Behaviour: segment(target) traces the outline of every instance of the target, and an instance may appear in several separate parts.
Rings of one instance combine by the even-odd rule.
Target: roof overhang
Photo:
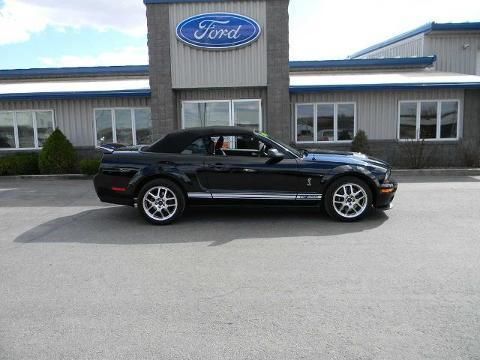
[[[110,80],[68,81],[46,81],[30,82],[0,83],[0,100],[32,100],[65,99],[91,98],[100,97],[150,97],[151,93],[148,79],[129,79],[125,80]]]
[[[365,70],[398,69],[414,69],[430,67],[436,62],[436,56],[427,56],[425,57],[415,57],[393,58],[363,59],[350,59],[332,60],[310,61],[291,61],[289,64],[290,72],[323,71]]]
[[[296,93],[335,91],[364,91],[422,89],[438,88],[480,89],[480,76],[468,75],[453,73],[439,72],[423,70],[425,71],[389,73],[362,73],[340,74],[319,74],[311,75],[295,74],[290,76],[290,93]]]

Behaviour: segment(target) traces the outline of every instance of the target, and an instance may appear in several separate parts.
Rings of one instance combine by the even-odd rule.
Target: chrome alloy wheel
[[[353,183],[347,183],[342,185],[334,192],[333,199],[333,206],[338,215],[349,219],[354,218],[362,214],[365,210],[367,206],[368,202],[368,196],[366,192],[362,187],[357,184]]]
[[[176,196],[173,191],[166,187],[161,186],[153,187],[146,192],[143,198],[142,204],[146,214],[152,219],[156,221],[164,221],[168,220],[174,216],[177,210],[178,206],[178,201]]]

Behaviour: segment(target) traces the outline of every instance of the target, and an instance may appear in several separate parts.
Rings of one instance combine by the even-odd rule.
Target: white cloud
[[[126,48],[105,52],[95,56],[69,55],[65,55],[58,58],[39,58],[43,66],[54,67],[70,67],[93,66],[105,66],[128,65],[139,65],[148,64],[148,51],[147,47],[126,47]]]
[[[0,10],[0,45],[27,41],[33,33],[40,32],[51,26],[60,30],[67,28],[78,28],[87,27],[96,29],[100,31],[115,30],[134,36],[142,36],[146,34],[146,27],[145,8],[141,0],[119,0],[114,2],[110,0],[65,0],[61,1],[55,0],[5,0],[3,6]]]
[[[444,22],[480,21],[480,1],[464,0],[405,0],[399,1],[371,0],[346,0],[330,1],[308,0],[292,0],[290,6],[290,56],[292,60],[306,60],[344,58],[359,50],[391,37],[413,29],[432,21]]]

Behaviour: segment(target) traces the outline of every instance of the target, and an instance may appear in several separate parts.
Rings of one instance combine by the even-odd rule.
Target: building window
[[[118,143],[126,145],[144,145],[151,144],[153,140],[152,136],[153,134],[152,130],[151,111],[149,108],[110,108],[108,109],[94,109],[95,122],[96,146],[111,143]]]
[[[261,100],[257,99],[244,99],[240,100],[191,101],[182,101],[182,128],[202,127],[211,126],[238,126],[258,131],[262,131],[262,117]]]
[[[296,104],[296,143],[321,142],[336,142],[351,141],[355,135],[356,131],[356,103],[318,103],[314,104]]]
[[[0,149],[37,149],[42,147],[45,141],[54,129],[54,114],[53,110],[44,110],[32,111],[14,111],[0,112]]]
[[[433,100],[427,101],[401,101],[399,104],[399,120],[398,139],[405,140],[411,139],[416,140],[427,140],[458,139],[459,109],[459,100],[443,100],[439,101]]]

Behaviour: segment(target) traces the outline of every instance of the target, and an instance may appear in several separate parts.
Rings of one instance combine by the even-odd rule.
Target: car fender
[[[145,184],[150,181],[154,179],[160,178],[164,178],[173,181],[180,186],[185,193],[187,188],[193,186],[191,179],[184,173],[179,170],[177,166],[173,163],[166,164],[158,164],[155,166],[148,166],[143,168],[134,175],[130,181],[129,188],[131,188],[133,193],[136,195]]]
[[[365,181],[370,187],[373,193],[375,194],[377,188],[381,186],[377,178],[370,170],[363,166],[359,165],[342,165],[332,169],[324,176],[323,181],[325,190],[335,181],[340,177],[349,176],[355,176]]]

